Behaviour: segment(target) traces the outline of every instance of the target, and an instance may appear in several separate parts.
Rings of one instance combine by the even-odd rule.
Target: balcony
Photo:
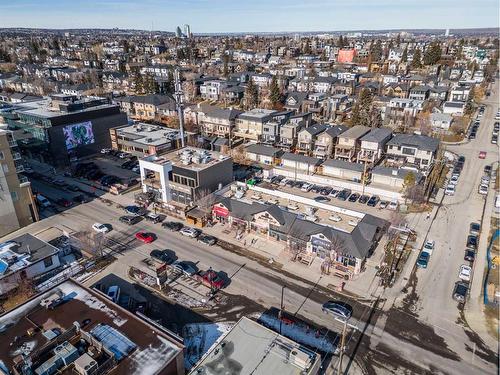
[[[22,165],[16,165],[16,173],[21,173],[25,171],[24,166]]]
[[[13,152],[12,155],[13,160],[21,160],[22,158],[21,154],[18,152]]]
[[[17,141],[13,139],[9,139],[8,142],[9,146],[12,147],[16,147],[18,146]]]
[[[21,175],[17,178],[19,178],[20,187],[25,187],[30,186],[30,182],[26,176]]]

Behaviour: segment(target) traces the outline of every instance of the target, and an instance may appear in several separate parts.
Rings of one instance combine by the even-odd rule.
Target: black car
[[[474,262],[475,258],[475,251],[470,249],[466,249],[465,251],[464,260],[471,262],[471,263]]]
[[[358,202],[362,204],[365,204],[369,201],[370,197],[371,196],[366,195],[362,195],[359,199]]]
[[[355,193],[353,193],[349,196],[348,201],[351,202],[355,202],[359,199],[360,195],[361,194]]]
[[[476,137],[476,132],[471,132],[470,136],[469,134],[469,139],[475,139]]]
[[[169,264],[173,263],[176,259],[173,255],[172,256],[173,252],[172,250],[162,250],[154,249],[150,254],[151,257],[161,262]]]
[[[469,248],[476,250],[478,245],[478,237],[474,235],[469,235],[467,238],[467,240],[466,247]]]
[[[319,193],[321,191],[322,187],[318,185],[314,185],[311,189],[310,191],[314,193]]]
[[[337,199],[341,200],[342,201],[346,201],[347,199],[351,194],[351,190],[349,189],[345,189],[341,191],[337,197]]]
[[[373,196],[368,200],[367,205],[371,207],[375,207],[379,201],[381,199],[377,196]]]
[[[77,192],[81,190],[80,189],[78,186],[74,185],[69,185],[65,188],[68,190],[73,192]]]
[[[454,299],[459,302],[465,302],[465,301],[469,287],[469,284],[466,282],[457,282],[454,289],[453,294],[453,299]]]
[[[83,194],[79,194],[81,195],[78,195],[74,197],[73,196],[73,201],[77,203],[86,203],[87,201],[84,195]]]
[[[133,225],[137,223],[142,220],[142,218],[138,216],[121,216],[119,219],[119,221],[128,225]]]
[[[213,236],[205,234],[200,234],[197,239],[201,242],[210,246],[215,245],[217,242],[217,238]]]
[[[330,200],[331,199],[325,196],[318,196],[313,199],[317,202],[329,202]]]
[[[326,196],[330,194],[330,193],[333,189],[334,188],[326,187],[320,190],[320,194]]]
[[[169,221],[162,223],[162,227],[163,227],[172,231],[178,231],[182,229],[184,225],[182,223],[173,221]]]
[[[465,161],[465,157],[463,156],[459,156],[457,161],[461,163],[464,163]]]
[[[462,170],[462,169],[456,166],[456,168],[455,166],[452,172],[452,174],[456,174],[460,175]]]
[[[492,169],[491,165],[486,165],[484,168],[484,173],[487,173],[485,174],[490,175],[492,170]]]

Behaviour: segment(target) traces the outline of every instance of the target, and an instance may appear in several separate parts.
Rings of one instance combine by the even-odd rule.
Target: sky
[[[498,0],[0,0],[0,27],[75,28],[129,28],[151,30],[174,31],[177,25],[190,24],[193,33],[309,31],[319,31],[434,28],[439,29],[494,27],[499,27],[499,9]]]

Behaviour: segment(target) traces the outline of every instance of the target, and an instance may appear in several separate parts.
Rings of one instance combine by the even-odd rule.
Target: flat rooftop
[[[177,374],[171,369],[176,367],[171,364],[183,350],[183,345],[176,341],[165,331],[150,324],[115,304],[98,292],[84,287],[75,281],[69,280],[45,292],[40,294],[14,309],[0,316],[0,327],[7,327],[1,334],[0,347],[0,359],[9,370],[21,359],[21,354],[34,357],[33,367],[39,367],[40,361],[35,366],[36,358],[41,357],[50,358],[51,354],[41,349],[54,338],[54,332],[62,333],[73,328],[76,320],[80,325],[82,330],[90,334],[105,346],[115,343],[118,348],[124,342],[131,343],[132,350],[118,362],[112,371],[113,374],[127,375],[156,374]],[[56,293],[63,297],[62,303],[50,309],[40,305],[41,301],[54,295]],[[79,343],[78,337],[66,339],[74,345]],[[90,356],[98,355],[94,352],[87,351]],[[99,331],[104,334],[98,336]]]
[[[180,139],[180,134],[178,130],[157,125],[153,125],[141,123],[130,125],[115,129],[118,136],[122,136],[137,143],[140,143],[146,145],[158,146],[171,143],[172,141]]]
[[[243,317],[206,355],[190,373],[190,375],[202,374],[207,375],[232,374],[249,375],[267,375],[271,374],[280,375],[312,375],[317,373],[320,364],[321,356],[293,341],[288,339],[248,318]]]
[[[141,160],[161,165],[170,162],[174,166],[199,171],[210,167],[231,157],[215,151],[209,151],[204,149],[193,147],[186,147],[184,148],[167,153],[160,156],[149,156],[142,159]]]

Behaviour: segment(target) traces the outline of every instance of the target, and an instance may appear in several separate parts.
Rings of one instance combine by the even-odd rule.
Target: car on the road
[[[478,157],[481,159],[485,159],[487,155],[487,152],[485,151],[480,151]]]
[[[139,232],[135,234],[135,238],[145,243],[150,243],[154,241],[154,236],[152,233],[144,232]]]
[[[142,220],[142,218],[138,216],[134,216],[124,215],[126,216],[121,216],[119,219],[119,221],[128,225],[133,225],[137,223]]]
[[[466,265],[461,265],[459,271],[459,276],[458,274],[459,279],[460,279],[464,281],[470,281],[472,272],[472,268],[470,266]]]
[[[468,261],[472,263],[474,262],[475,258],[475,251],[470,249],[466,249],[465,251],[464,260]]]
[[[472,249],[477,250],[478,242],[478,237],[475,235],[468,235],[466,245],[467,248],[471,248]]]
[[[367,206],[374,207],[376,206],[380,199],[378,196],[373,196],[368,200],[367,205]]]
[[[109,154],[111,150],[110,148],[104,148],[100,150],[101,154]]]
[[[65,198],[60,198],[55,202],[59,205],[66,208],[72,206],[73,202],[72,202]]]
[[[181,234],[188,237],[194,238],[198,237],[201,233],[201,231],[197,229],[190,227],[183,227],[180,231]]]
[[[445,190],[444,194],[446,195],[453,196],[455,193],[455,185],[449,184],[448,184]]]
[[[210,246],[212,246],[216,244],[217,242],[217,238],[213,236],[205,234],[200,234],[197,239],[198,239],[198,241]]]
[[[148,213],[144,216],[146,220],[151,222],[155,224],[158,223],[160,223],[165,217],[164,215],[152,213]]]
[[[424,251],[422,251],[419,256],[417,260],[416,264],[418,268],[427,268],[430,257],[430,255],[428,252]]]
[[[168,229],[172,231],[180,231],[184,226],[182,223],[173,221],[168,221],[163,223],[162,222],[162,227]]]
[[[432,254],[433,251],[435,247],[435,241],[431,240],[426,240],[423,247],[424,251],[429,252],[427,253]]]
[[[104,224],[96,222],[96,223],[93,224],[92,227],[93,230],[99,233],[106,233],[110,230],[108,226]]]
[[[353,193],[349,196],[348,201],[351,202],[357,202],[358,198],[359,200],[360,194],[356,193]]]
[[[322,306],[322,311],[325,313],[331,314],[343,320],[348,320],[352,317],[353,310],[352,306],[345,302],[341,301],[326,301]]]
[[[379,207],[380,209],[384,209],[388,206],[389,202],[384,200],[382,200],[381,202],[380,200]]]
[[[472,235],[479,235],[480,233],[481,225],[478,223],[473,222],[473,223],[470,224],[469,234]]]
[[[145,214],[146,212],[147,211],[143,208],[138,206],[132,205],[128,206],[127,206],[124,208],[127,214],[134,216],[141,216]]]
[[[482,195],[487,195],[488,193],[488,186],[484,184],[481,184],[478,189],[478,193]]]
[[[198,272],[198,270],[192,265],[184,261],[175,261],[171,266],[175,269],[176,269],[189,276],[192,276]]]
[[[370,198],[370,196],[368,195],[361,195],[361,196],[358,201],[358,202],[362,204],[366,204]]]
[[[164,250],[154,249],[150,254],[151,257],[163,263],[169,264],[173,263],[176,259],[171,255],[175,253],[171,250]]]
[[[319,202],[329,202],[330,200],[331,199],[325,196],[318,196],[314,198],[314,201]]]
[[[464,302],[468,293],[469,285],[467,282],[457,282],[453,291],[453,296],[452,294],[453,299],[459,302]]]
[[[342,219],[342,217],[336,214],[331,214],[333,215],[330,215],[328,219],[331,221],[336,222],[340,222]]]

